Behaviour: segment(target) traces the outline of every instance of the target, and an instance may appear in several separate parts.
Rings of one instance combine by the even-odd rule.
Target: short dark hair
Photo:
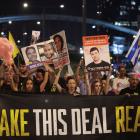
[[[119,72],[121,68],[127,69],[126,68],[125,64],[120,64],[118,68],[118,70]]]
[[[54,40],[58,37],[59,38],[62,44],[61,47],[61,49],[63,49],[64,41],[61,35],[57,34],[56,35],[55,34],[53,38]]]
[[[71,79],[76,81],[75,77],[73,76],[68,76],[66,80],[66,84],[68,84],[69,80],[71,80]]]
[[[38,73],[42,73],[43,76],[45,76],[45,70],[41,68],[39,68],[35,71]]]
[[[32,45],[31,47],[27,47],[25,52],[26,52],[27,55],[28,50],[32,49],[36,51],[34,47]]]
[[[94,47],[93,46],[90,50],[90,53],[93,51],[97,50],[99,52],[98,48]]]

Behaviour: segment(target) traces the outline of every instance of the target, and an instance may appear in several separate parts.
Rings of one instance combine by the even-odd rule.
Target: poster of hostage
[[[21,49],[26,65],[29,66],[30,69],[37,67],[39,67],[43,65],[42,61],[43,62],[50,64],[54,64],[54,68],[58,67],[57,66],[54,62],[58,61],[58,54],[53,40],[49,40],[47,41],[41,42],[36,44],[25,47]]]
[[[55,43],[56,48],[58,53],[59,61],[55,60],[54,61],[55,67],[57,67],[58,68],[63,66],[66,65],[70,64],[70,62],[68,50],[66,38],[65,31],[64,30],[62,31],[57,33],[51,36],[50,35],[50,39],[53,39]]]
[[[88,71],[102,71],[109,70],[110,64],[110,57],[108,43],[109,45],[108,40],[108,36],[106,35],[101,35],[97,36],[84,36],[83,39],[84,56],[85,60],[85,65]]]
[[[38,67],[42,65],[40,57],[38,51],[36,44],[33,44],[35,45],[31,45],[26,47],[21,48],[21,50],[24,60],[26,64],[29,68],[30,69],[32,69]]]

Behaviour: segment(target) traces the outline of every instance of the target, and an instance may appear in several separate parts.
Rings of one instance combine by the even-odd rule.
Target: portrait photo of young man
[[[105,62],[107,61],[102,60],[101,55],[98,48],[97,47],[93,47],[90,49],[90,53],[92,60],[92,62],[87,65],[87,69],[89,70],[93,68],[103,68],[111,65],[109,64],[111,63]]]

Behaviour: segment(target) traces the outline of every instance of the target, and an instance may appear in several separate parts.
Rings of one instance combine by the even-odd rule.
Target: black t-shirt
[[[23,77],[19,76],[18,91],[24,91],[24,90],[23,87],[24,89],[24,84],[27,78],[28,77]]]
[[[130,87],[126,87],[128,88],[125,88],[121,90],[119,95],[124,95],[128,93],[128,94],[135,95],[140,95],[140,90],[139,92],[138,88],[132,89]]]
[[[96,70],[109,69],[110,65],[109,63],[102,60],[100,63],[96,64],[93,62],[87,65],[87,70],[92,71],[98,69]]]
[[[35,77],[33,77],[34,87],[34,92],[39,93],[40,93],[40,86],[43,81],[37,81]],[[45,93],[50,93],[51,89],[51,85],[49,80],[49,78],[45,88]]]
[[[10,84],[3,83],[3,84],[0,89],[0,91],[5,93],[6,92],[12,92],[13,91]]]
[[[74,94],[70,94],[68,90],[64,89],[62,89],[62,93],[69,95],[75,96],[79,96],[81,94],[78,92],[76,91],[72,93]]]

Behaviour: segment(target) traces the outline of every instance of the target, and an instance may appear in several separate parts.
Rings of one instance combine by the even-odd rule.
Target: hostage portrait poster
[[[69,54],[67,44],[66,37],[64,29],[63,31],[61,31],[51,36],[50,35],[50,39],[53,39],[58,53],[59,60],[58,61],[56,60],[55,59],[54,63],[57,68],[61,67],[65,65],[69,65],[70,63]]]
[[[35,44],[25,47],[21,48],[21,49],[23,56],[25,62],[27,66],[31,69],[42,66],[43,65],[42,62],[44,62],[48,64],[54,64],[54,68],[57,68],[57,64],[54,62],[58,61],[57,62],[59,61],[58,53],[54,44],[54,42],[51,38],[51,40],[49,40]]]
[[[21,50],[24,60],[26,64],[29,68],[30,69],[32,69],[38,67],[42,65],[41,62],[41,61],[38,51],[36,44],[31,45],[26,47],[21,48]]]
[[[109,45],[108,40],[108,36],[106,35],[100,35],[98,36],[84,36],[83,39],[84,56],[85,60],[85,64],[87,68],[88,71],[96,71],[109,70],[110,64],[110,57],[108,43]]]

